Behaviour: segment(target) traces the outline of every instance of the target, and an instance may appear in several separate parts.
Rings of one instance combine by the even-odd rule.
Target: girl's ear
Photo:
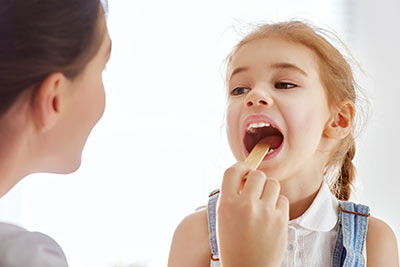
[[[345,101],[340,104],[338,109],[334,110],[331,117],[327,123],[324,130],[324,135],[329,138],[338,139],[342,139],[346,137],[350,133],[352,128],[355,110],[353,101]]]
[[[33,98],[33,114],[36,126],[39,131],[45,131],[52,128],[56,123],[60,116],[61,112],[61,104],[62,88],[64,85],[66,80],[65,76],[61,73],[53,73],[48,76],[45,79],[41,84]]]

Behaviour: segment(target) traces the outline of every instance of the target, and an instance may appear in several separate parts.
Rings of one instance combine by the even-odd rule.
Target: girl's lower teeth
[[[270,154],[276,150],[274,149],[270,149],[267,154],[267,155]]]

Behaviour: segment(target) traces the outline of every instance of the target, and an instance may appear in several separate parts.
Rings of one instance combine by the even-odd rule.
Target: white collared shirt
[[[323,267],[332,265],[333,254],[337,236],[338,220],[338,201],[331,192],[326,182],[323,182],[317,195],[309,208],[299,217],[288,222],[288,243],[284,260],[281,267]],[[221,266],[219,261],[211,261],[210,267],[219,267]]]
[[[336,244],[338,221],[338,201],[331,192],[327,184],[323,182],[319,191],[316,197],[309,208],[299,217],[293,220],[289,221],[288,228],[288,244],[284,261],[281,266],[286,267],[327,266],[331,266],[335,244]]]

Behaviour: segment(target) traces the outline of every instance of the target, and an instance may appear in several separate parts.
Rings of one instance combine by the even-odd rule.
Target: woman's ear
[[[46,77],[38,89],[33,97],[33,105],[34,117],[35,123],[39,131],[45,131],[52,128],[56,123],[61,114],[62,88],[65,83],[66,79],[63,74],[58,72],[59,73],[53,73]]]
[[[342,139],[346,137],[350,133],[352,128],[355,110],[354,103],[348,100],[341,103],[338,108],[333,111],[331,117],[327,123],[324,130],[324,135],[329,138],[338,139]]]

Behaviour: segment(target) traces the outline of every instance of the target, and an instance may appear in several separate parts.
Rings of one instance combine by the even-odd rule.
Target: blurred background
[[[355,160],[358,172],[357,191],[353,199],[370,205],[373,215],[386,221],[400,237],[400,214],[397,204],[400,200],[398,166],[400,143],[398,139],[400,108],[400,84],[397,80],[400,74],[399,0],[301,0],[266,1],[262,0],[228,1],[151,0],[147,1],[109,0],[108,26],[113,42],[112,56],[104,75],[107,97],[107,107],[103,118],[94,129],[84,151],[82,166],[76,173],[66,176],[39,174],[26,178],[0,201],[0,220],[20,225],[32,231],[41,231],[53,237],[63,248],[72,267],[96,266],[101,267],[147,267],[166,266],[173,232],[180,221],[198,207],[206,204],[208,193],[220,185],[224,170],[235,162],[226,141],[224,125],[225,93],[223,60],[241,37],[237,30],[251,23],[280,21],[295,18],[306,19],[335,32],[345,41],[363,70],[358,78],[371,102],[372,114],[358,142],[358,150]]]

